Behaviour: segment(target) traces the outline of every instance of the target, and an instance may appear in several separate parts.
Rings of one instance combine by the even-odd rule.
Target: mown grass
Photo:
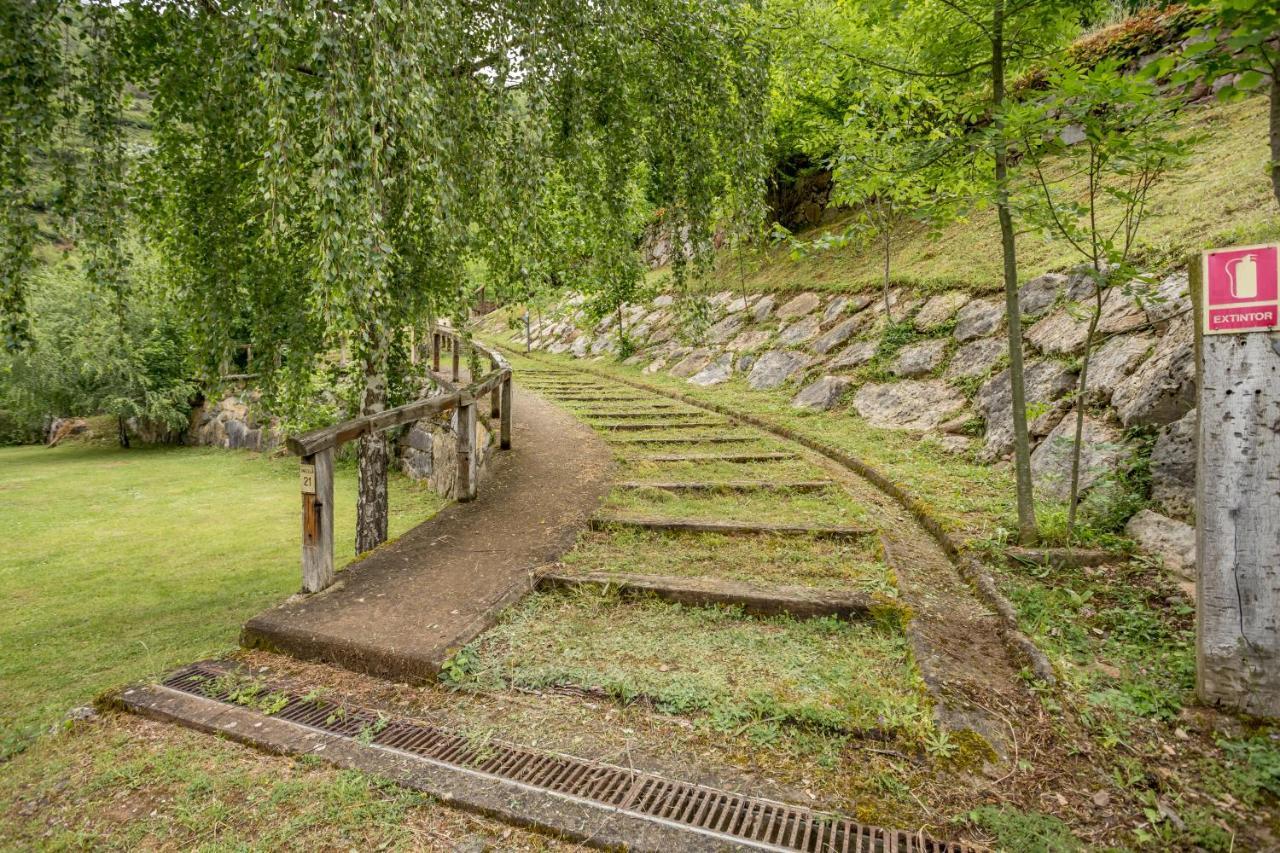
[[[798,585],[824,589],[850,589],[892,597],[898,595],[892,570],[881,561],[878,544],[873,536],[852,540],[813,539],[801,537],[745,537],[716,534],[678,534],[656,531],[618,530],[584,534],[575,548],[562,560],[571,571],[642,574],[684,577],[709,577],[763,584]]]
[[[355,771],[332,769],[318,762],[269,756],[208,735],[123,715],[111,715],[103,721],[40,742],[7,764],[0,776],[0,848],[16,850],[141,850],[308,850],[463,849],[455,845],[484,842],[489,850],[556,850],[569,848],[552,840],[440,806],[425,795]]]
[[[1280,235],[1280,218],[1267,176],[1268,150],[1267,98],[1259,95],[1236,103],[1189,107],[1182,122],[1187,131],[1204,135],[1187,164],[1154,185],[1136,255],[1148,266],[1159,270],[1201,247],[1257,242]],[[933,292],[956,287],[977,292],[998,291],[1002,281],[999,233],[994,210],[976,211],[936,233],[925,227],[904,228],[892,251],[891,268],[895,281]],[[870,290],[879,287],[882,265],[880,245],[809,252],[796,261],[789,260],[790,248],[778,247],[748,266],[744,277],[735,259],[724,258],[705,285],[710,290],[786,291],[808,289],[836,291]],[[1081,258],[1061,241],[1050,241],[1035,233],[1025,232],[1018,236],[1019,275],[1022,280],[1080,264]],[[799,237],[809,240],[825,230],[842,231],[845,224],[838,220]],[[666,269],[649,274],[655,285],[667,275]],[[1113,212],[1110,199],[1101,206],[1104,217]]]
[[[684,493],[653,489],[619,490],[610,494],[604,504],[606,512],[624,517],[687,519],[826,525],[845,525],[866,523],[867,512],[834,484],[829,488],[814,493],[778,492],[710,493]]]
[[[0,756],[18,749],[72,706],[90,701],[97,692],[233,646],[245,618],[299,590],[299,491],[297,460],[264,458],[257,454],[201,448],[120,448],[70,444],[57,448],[25,447],[0,449],[0,515],[5,521],[6,543],[0,554],[0,696]],[[390,527],[394,537],[435,512],[445,503],[436,494],[397,475],[392,478]],[[353,558],[355,471],[340,464],[336,480],[336,557],[340,564]]]
[[[856,735],[887,732],[918,740],[933,729],[922,682],[911,660],[906,641],[896,623],[851,623],[833,619],[754,619],[728,608],[689,608],[652,600],[623,598],[609,592],[578,590],[570,592],[536,593],[506,613],[501,623],[468,650],[460,685],[493,690],[509,685],[531,689],[569,686],[599,692],[624,703],[647,700],[661,713],[690,715],[718,730],[746,733],[766,742],[776,738],[781,725]]]

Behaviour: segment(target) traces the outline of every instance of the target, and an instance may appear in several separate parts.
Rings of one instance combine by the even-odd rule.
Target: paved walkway
[[[320,594],[284,603],[249,620],[242,631],[241,644],[284,652],[299,658],[332,662],[356,671],[417,683],[434,679],[447,657],[492,625],[499,612],[531,589],[530,570],[554,561],[569,549],[608,489],[611,453],[589,427],[551,404],[516,387],[513,411],[513,450],[495,451],[475,502],[453,504],[408,533],[338,575],[340,583]]]

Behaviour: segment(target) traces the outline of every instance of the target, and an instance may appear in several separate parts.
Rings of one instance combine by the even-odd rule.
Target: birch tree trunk
[[[385,542],[388,534],[388,450],[385,433],[376,432],[362,437],[358,444],[358,488],[355,550],[357,554],[370,550]],[[365,385],[361,402],[360,415],[376,414],[385,410],[387,398],[387,348],[385,338],[381,336],[365,360]]]

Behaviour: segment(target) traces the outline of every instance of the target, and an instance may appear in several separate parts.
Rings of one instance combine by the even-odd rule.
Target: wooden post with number
[[[465,394],[454,415],[454,423],[456,438],[457,474],[455,485],[455,499],[462,502],[473,500],[476,496],[476,451],[475,444],[476,422],[476,406],[475,399]]]
[[[318,592],[333,584],[335,578],[333,524],[333,448],[329,447],[301,458],[302,521],[303,531],[302,558],[303,591],[311,593]]]
[[[1190,281],[1196,316],[1196,360],[1198,396],[1196,509],[1197,603],[1197,690],[1203,702],[1225,706],[1259,716],[1280,716],[1280,332],[1280,276],[1276,272],[1280,247],[1243,247],[1210,251],[1191,262]]]
[[[511,448],[511,443],[513,388],[511,376],[509,372],[504,378],[500,387],[501,394],[500,413],[500,448],[506,450]]]

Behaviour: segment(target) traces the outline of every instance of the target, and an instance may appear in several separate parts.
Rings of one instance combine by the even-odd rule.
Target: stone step
[[[861,619],[869,616],[874,606],[893,606],[891,599],[881,602],[861,593],[842,590],[825,590],[791,585],[771,586],[711,577],[680,577],[600,572],[577,575],[554,571],[539,576],[538,587],[545,589],[568,589],[581,587],[614,588],[625,594],[650,594],[671,602],[695,606],[729,605],[742,607],[745,613],[755,616],[789,615],[796,618],[832,617],[846,619]]]
[[[723,443],[742,443],[762,440],[763,436],[751,435],[716,435],[712,436],[650,436],[615,438],[610,438],[610,443],[616,445],[680,444]]]
[[[857,538],[873,534],[874,530],[866,527],[838,525],[786,524],[777,523],[669,518],[642,518],[596,514],[590,521],[591,529],[605,531],[616,528],[693,533],[716,533],[730,535],[777,535],[812,536],[835,539]]]
[[[697,453],[685,454],[662,454],[638,457],[634,457],[633,461],[642,462],[660,462],[665,463],[688,462],[716,462],[747,463],[768,461],[789,460],[799,458],[797,453],[764,451],[758,452],[715,454],[711,453],[701,454]]]
[[[798,481],[794,482],[750,481],[714,481],[662,482],[626,481],[615,484],[617,488],[629,490],[652,489],[675,492],[737,492],[770,491],[805,493],[818,492],[835,486],[832,481]]]
[[[636,431],[658,429],[673,429],[719,427],[727,425],[724,420],[701,420],[699,421],[685,421],[625,422],[605,422],[592,424],[598,429],[620,431]]]

